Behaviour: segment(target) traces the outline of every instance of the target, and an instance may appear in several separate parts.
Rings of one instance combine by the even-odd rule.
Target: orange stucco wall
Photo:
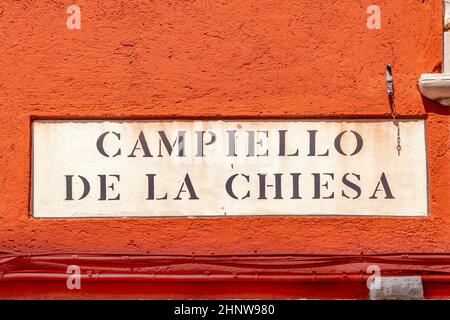
[[[444,252],[450,251],[449,160],[449,109],[422,98],[416,86],[421,72],[440,72],[442,40],[441,1],[393,0],[376,0],[382,11],[382,30],[368,30],[366,8],[374,1],[241,0],[231,1],[190,0],[123,1],[75,0],[81,8],[81,30],[68,30],[66,26],[66,9],[73,1],[21,1],[3,0],[0,7],[0,250],[14,252],[92,252],[205,254],[276,253]],[[210,218],[38,220],[30,217],[30,123],[33,118],[286,118],[390,117],[390,109],[386,93],[385,67],[388,62],[393,65],[399,117],[426,118],[429,167],[430,217],[423,218],[281,217]]]

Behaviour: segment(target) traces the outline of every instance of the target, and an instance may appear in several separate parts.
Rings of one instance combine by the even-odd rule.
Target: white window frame
[[[426,74],[422,74],[419,80],[419,87],[422,94],[429,99],[437,101],[443,105],[450,106],[450,0],[443,0],[443,50],[442,73]]]

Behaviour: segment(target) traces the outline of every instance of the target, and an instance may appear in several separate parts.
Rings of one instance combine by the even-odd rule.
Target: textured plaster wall
[[[420,73],[439,71],[441,60],[441,0],[375,0],[382,10],[382,30],[370,30],[366,27],[367,7],[373,2],[364,0],[319,1],[301,0],[169,1],[119,1],[75,0],[81,8],[81,30],[68,30],[66,26],[66,8],[74,2],[56,0],[24,1],[1,0],[0,8],[0,250],[20,252],[63,252],[180,253],[285,253],[434,252],[450,250],[449,167],[449,136],[448,109],[422,99],[416,86]],[[384,72],[386,63],[393,64],[399,116],[427,118],[427,140],[429,148],[430,218],[372,218],[306,217],[121,219],[37,220],[30,217],[30,123],[33,118],[224,118],[286,118],[389,117],[390,111],[386,93]]]

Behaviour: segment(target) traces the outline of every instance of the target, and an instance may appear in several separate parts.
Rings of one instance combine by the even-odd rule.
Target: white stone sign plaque
[[[397,126],[389,119],[340,120],[216,120],[206,121],[184,120],[144,120],[140,121],[98,120],[34,120],[32,126],[32,214],[34,218],[123,217],[230,216],[290,215],[297,216],[343,215],[354,216],[426,216],[428,212],[427,156],[424,120],[399,120],[401,151],[397,151]]]

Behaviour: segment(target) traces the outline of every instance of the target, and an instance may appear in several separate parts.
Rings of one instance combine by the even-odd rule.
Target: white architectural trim
[[[450,73],[442,73],[438,74],[422,74],[419,81],[419,87],[422,94],[429,99],[437,101],[443,105],[450,106]]]
[[[443,35],[443,42],[444,46],[443,51],[443,60],[442,73],[438,74],[422,74],[419,80],[419,87],[422,95],[429,99],[437,101],[443,105],[450,106],[450,0],[444,0]]]
[[[443,56],[444,54],[443,61],[443,70],[441,70],[445,73],[450,73],[450,0],[444,0],[444,16],[443,37],[443,41],[444,49]]]

